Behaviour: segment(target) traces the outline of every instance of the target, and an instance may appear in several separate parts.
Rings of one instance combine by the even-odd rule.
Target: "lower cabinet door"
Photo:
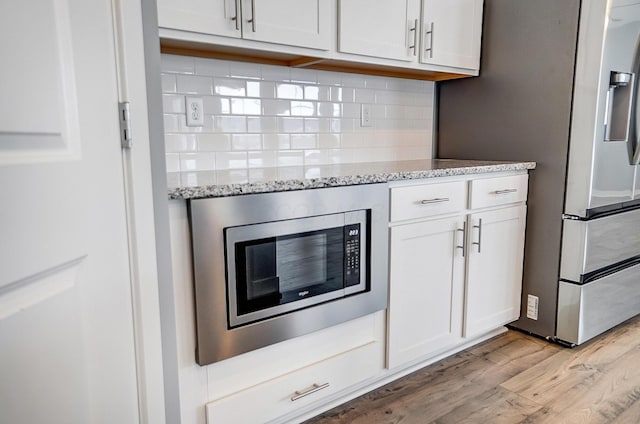
[[[465,220],[463,216],[452,217],[391,227],[390,285],[388,320],[388,367],[392,368],[420,358],[425,358],[460,342],[462,334],[462,327],[464,279],[464,254]]]
[[[218,400],[206,404],[207,424],[228,424],[232,423],[253,424],[260,424],[276,421],[280,418],[306,408],[356,384],[380,374],[383,370],[384,348],[380,342],[372,342],[367,344],[247,389]],[[269,366],[269,364],[259,364],[255,366]]]
[[[520,312],[526,207],[522,205],[469,215],[469,236],[464,337],[476,336],[518,319]]]

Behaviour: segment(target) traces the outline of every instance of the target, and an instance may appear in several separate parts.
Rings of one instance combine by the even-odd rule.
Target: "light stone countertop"
[[[476,174],[525,170],[530,170],[536,167],[536,162],[477,161],[473,160],[436,159],[430,160],[361,163],[297,167],[282,174],[304,175],[304,178],[285,178],[273,180],[258,180],[240,184],[225,184],[189,187],[171,188],[168,193],[170,199],[191,199],[286,191],[389,182],[393,181]]]

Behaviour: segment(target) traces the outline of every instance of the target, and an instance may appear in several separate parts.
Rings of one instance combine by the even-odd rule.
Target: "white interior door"
[[[3,100],[0,104],[0,264],[0,423],[134,423],[138,421],[135,360],[123,182],[117,110],[117,92],[111,3],[107,0],[29,0],[0,2],[0,56],[3,64],[0,85]]]

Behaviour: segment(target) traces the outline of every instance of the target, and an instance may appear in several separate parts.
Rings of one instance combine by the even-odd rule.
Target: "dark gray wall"
[[[480,77],[439,83],[439,102],[437,144],[439,158],[537,161],[537,167],[530,176],[524,271],[523,304],[521,317],[516,326],[543,336],[553,336],[555,332],[557,285],[561,239],[561,231],[570,125],[572,90],[580,0],[485,0],[481,69]],[[539,321],[534,321],[526,318],[527,293],[540,296]]]

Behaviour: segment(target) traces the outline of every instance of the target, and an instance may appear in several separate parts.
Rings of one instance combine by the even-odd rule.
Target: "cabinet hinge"
[[[129,102],[119,102],[119,114],[120,128],[121,144],[122,148],[127,149],[133,148],[132,147],[131,124],[130,119],[130,113]]]

